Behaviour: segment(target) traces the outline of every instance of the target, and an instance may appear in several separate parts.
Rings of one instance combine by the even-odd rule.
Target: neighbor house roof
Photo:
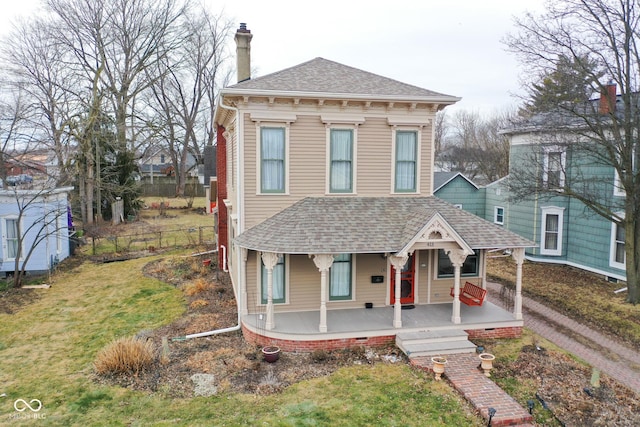
[[[352,253],[395,253],[401,251],[427,224],[438,213],[472,249],[531,247],[535,243],[435,197],[308,197],[283,210],[238,236],[235,241],[240,247],[260,251],[295,254]]]
[[[443,172],[437,171],[439,172],[434,172],[434,192],[435,192],[458,176],[462,177],[462,178],[468,182],[474,187],[478,190],[478,186],[473,182],[461,173],[459,172]]]
[[[270,74],[241,82],[223,89],[222,94],[254,94],[262,92],[274,92],[303,95],[322,94],[330,94],[363,98],[396,99],[452,104],[457,102],[460,98],[425,89],[325,59],[318,57],[307,62]]]

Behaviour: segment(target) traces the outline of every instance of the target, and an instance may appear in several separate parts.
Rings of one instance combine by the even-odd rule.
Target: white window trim
[[[1,220],[2,234],[2,261],[15,261],[16,257],[10,258],[8,256],[7,232],[7,228],[6,221],[11,220],[21,221],[18,225],[19,230],[23,229],[22,228],[22,222],[18,215],[12,214],[1,217],[2,221]],[[24,246],[20,249],[20,254],[24,256]],[[19,243],[24,244],[24,238],[21,243],[18,237]]]
[[[285,272],[285,284],[284,282],[285,290],[285,298],[284,302],[274,302],[274,305],[281,306],[290,305],[290,254],[282,254],[284,258]],[[262,261],[260,252],[256,252],[256,261],[257,259],[256,268],[257,285],[256,296],[257,306],[265,306],[266,308],[267,303],[262,303],[262,290],[261,285],[262,275]]]
[[[621,182],[620,177],[618,172],[614,167],[614,190],[613,195],[616,196],[626,196],[626,192],[622,186],[621,187]]]
[[[391,160],[390,193],[403,195],[410,194],[420,194],[421,190],[420,186],[421,180],[421,172],[422,164],[421,166],[422,150],[422,127],[407,127],[394,125],[392,129]],[[396,151],[397,140],[396,135],[398,131],[405,132],[416,132],[416,180],[416,187],[415,192],[406,192],[402,191],[400,192],[396,191]]]
[[[494,222],[495,224],[504,225],[505,211],[504,207],[500,206],[495,206],[494,209]],[[502,221],[499,221],[498,218],[498,210],[501,209],[502,211]]]
[[[326,130],[326,154],[325,189],[325,195],[353,195],[357,194],[357,155],[358,151],[357,147],[358,135],[358,128],[357,124],[340,126],[332,126],[330,123],[325,126]],[[331,192],[331,129],[342,130],[351,130],[353,135],[352,154],[352,192]]]
[[[549,157],[549,153],[561,153],[560,166],[560,174],[559,185],[560,189],[564,187],[566,178],[565,174],[566,170],[566,150],[559,146],[544,146],[543,171],[543,182],[546,188],[548,188],[548,179]],[[555,188],[549,188],[552,189],[557,189]]]
[[[625,263],[616,262],[615,252],[616,244],[616,238],[617,224],[612,221],[611,224],[610,252],[609,265],[614,268],[625,270],[626,268],[626,253],[625,256]],[[622,218],[624,218],[624,213],[617,213]],[[626,241],[625,244],[626,246]]]
[[[540,235],[540,255],[560,256],[562,255],[563,243],[564,213],[564,208],[550,206],[541,208],[541,222],[540,226],[541,230]],[[546,234],[546,215],[558,215],[558,233],[557,237],[558,241],[557,249],[547,249],[544,247]]]
[[[331,299],[331,294],[330,285],[328,282],[326,293],[326,298],[327,304],[331,303],[332,304],[337,303],[352,302],[356,300],[356,267],[357,253],[350,253],[351,257],[351,299]],[[327,277],[330,278],[330,272],[327,272]]]
[[[458,209],[462,209],[461,210],[463,209],[463,204],[454,204],[453,206]]]
[[[256,195],[265,196],[278,196],[289,195],[290,171],[290,122],[264,122],[256,121]],[[262,164],[261,159],[261,127],[284,128],[285,132],[284,175],[284,192],[262,192],[262,177],[261,168]]]

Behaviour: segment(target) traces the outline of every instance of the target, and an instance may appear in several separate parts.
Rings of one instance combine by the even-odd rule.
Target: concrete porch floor
[[[393,328],[394,308],[391,306],[355,309],[339,309],[327,311],[327,333],[319,333],[320,311],[312,311],[275,313],[275,328],[269,331],[264,330],[265,313],[243,316],[242,320],[244,325],[259,335],[276,338],[293,339],[296,335],[310,339],[352,338],[364,335],[371,336],[393,335],[399,332],[454,329],[461,330],[518,327],[523,327],[523,320],[516,320],[513,314],[486,300],[482,307],[461,305],[461,324],[451,323],[452,303],[421,305],[416,305],[414,309],[402,309],[402,328]]]

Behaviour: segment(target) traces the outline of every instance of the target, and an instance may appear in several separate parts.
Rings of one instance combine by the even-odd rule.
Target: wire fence
[[[145,250],[150,251],[172,248],[201,245],[210,245],[215,246],[216,242],[215,226],[200,226],[180,229],[144,232],[139,232],[123,235],[113,235],[98,237],[86,237],[85,243],[91,246],[92,255],[112,254],[117,253],[137,252]]]

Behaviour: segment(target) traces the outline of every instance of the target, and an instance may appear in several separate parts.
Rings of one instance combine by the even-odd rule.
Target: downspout
[[[240,300],[241,299],[237,298],[237,321],[235,326],[213,330],[199,333],[189,334],[184,336],[176,337],[172,338],[172,341],[182,341],[193,338],[197,338],[215,335],[224,333],[233,332],[237,331],[241,329],[241,313]],[[223,250],[223,271],[228,273],[227,267],[226,252],[226,248],[224,245],[220,245]],[[238,112],[237,108],[226,106],[221,101],[218,105],[223,108],[236,112],[236,120],[237,122]],[[241,286],[238,288],[241,289]]]

